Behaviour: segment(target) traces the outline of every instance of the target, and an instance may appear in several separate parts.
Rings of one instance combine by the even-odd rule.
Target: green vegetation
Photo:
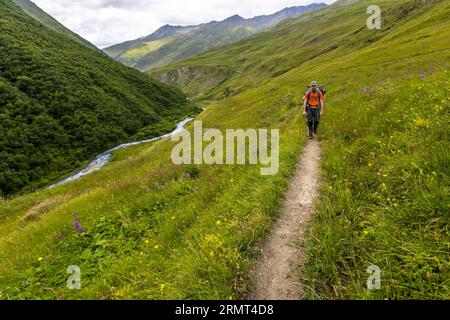
[[[305,273],[309,298],[440,299],[449,297],[449,268],[448,200],[449,150],[448,127],[450,39],[449,2],[445,1],[376,0],[383,10],[383,31],[372,31],[365,29],[366,9],[375,2],[367,0],[344,6],[342,1],[318,12],[295,20],[254,38],[180,63],[187,66],[194,62],[220,74],[226,66],[232,71],[219,88],[197,95],[204,103],[214,100],[200,116],[205,128],[280,128],[280,175],[265,177],[256,166],[174,166],[169,159],[174,143],[165,140],[118,151],[113,162],[101,170],[69,184],[0,202],[0,298],[119,299],[233,299],[245,296],[249,268],[259,251],[255,249],[277,216],[281,199],[305,141],[305,125],[299,109],[304,86],[313,79],[326,83],[329,94],[321,135],[323,143],[323,185],[316,216],[306,243],[308,248]],[[382,268],[382,291],[365,292],[366,268],[373,263]],[[66,289],[68,265],[79,265],[82,273],[82,290]],[[73,228],[73,212],[86,232],[81,234]],[[228,87],[230,93],[225,97],[222,91]]]
[[[118,44],[103,50],[113,58],[129,66],[142,70],[148,70],[170,64],[204,52],[212,48],[221,46],[237,42],[259,32],[270,29],[282,21],[289,18],[296,17],[300,15],[325,6],[323,3],[296,7],[286,8],[278,12],[271,15],[255,17],[251,19],[245,19],[237,15],[231,17],[222,21],[215,21],[195,26],[173,26],[167,25],[162,27],[152,34],[146,37]]]
[[[353,93],[351,100],[335,100],[329,113],[323,136],[324,153],[323,166],[325,179],[314,222],[307,242],[309,263],[306,271],[310,298],[407,299],[448,299],[450,292],[450,233],[449,227],[450,191],[449,185],[450,171],[449,132],[448,128],[450,95],[450,72],[443,71],[428,75],[425,70],[419,76],[415,74],[406,80],[388,80],[358,93]],[[382,273],[382,290],[370,292],[366,291],[367,269],[371,265],[380,266]]]
[[[171,37],[166,39],[164,39],[146,42],[143,43],[142,46],[136,47],[128,51],[122,55],[123,58],[128,59],[135,59],[137,60],[144,55],[155,51],[172,41]]]
[[[160,135],[162,127],[172,129],[178,121],[196,109],[186,101],[186,97],[178,89],[172,88],[134,70],[123,66],[107,57],[45,27],[24,13],[10,1],[2,0],[0,6],[0,105],[0,194],[8,195],[23,190],[44,185],[77,168],[93,156],[121,142],[127,141],[142,130],[150,137]],[[155,133],[150,129],[156,126]]]
[[[30,0],[12,0],[17,5],[29,15],[38,21],[45,26],[70,38],[96,51],[100,52],[102,51],[89,42],[65,27],[60,23],[41,9]]]
[[[404,5],[396,5],[403,2],[395,1],[389,2],[377,1],[383,11],[382,20],[383,29],[375,32],[366,28],[365,21],[369,16],[364,12],[367,8],[366,2],[349,6],[345,6],[341,0],[336,4],[281,23],[276,29],[257,34],[246,40],[236,44],[218,48],[168,66],[149,71],[150,74],[167,83],[180,87],[192,98],[206,103],[218,99],[222,99],[232,95],[236,95],[249,89],[258,88],[304,63],[308,62],[313,74],[319,74],[319,78],[324,77],[315,71],[324,63],[331,63],[333,69],[340,69],[339,63],[349,61],[360,55],[366,54],[370,57],[371,51],[381,45],[385,46],[386,61],[397,59],[407,59],[411,56],[432,53],[433,43],[428,48],[426,44],[436,37],[442,42],[437,48],[448,49],[444,30],[439,34],[430,33],[430,29],[418,30],[414,24],[409,27],[410,35],[400,35],[398,39],[391,39],[392,36],[398,33],[397,29],[417,15],[423,5],[421,1],[403,1]],[[360,79],[365,83],[370,84],[369,76]],[[217,71],[215,72],[202,72],[206,69]],[[426,1],[427,6],[436,1]],[[429,63],[437,63],[433,59]],[[416,39],[420,43],[415,45]]]
[[[259,167],[235,166],[176,166],[170,163],[170,153],[174,144],[165,140],[118,151],[112,163],[103,169],[75,182],[50,190],[44,190],[0,204],[0,249],[4,254],[0,267],[0,298],[42,298],[77,299],[81,298],[104,299],[177,299],[236,298],[245,292],[245,273],[256,252],[251,245],[270,228],[271,220],[277,213],[279,200],[288,182],[290,169],[295,163],[304,138],[294,123],[299,121],[297,109],[290,107],[279,108],[277,100],[266,96],[273,106],[263,119],[258,109],[251,111],[253,101],[236,101],[235,107],[212,106],[201,117],[207,127],[216,127],[222,130],[232,127],[267,127],[268,123],[280,123],[283,134],[283,146],[281,153],[284,160],[280,174],[269,178],[261,176]],[[82,291],[66,289],[66,270],[69,265],[79,265],[82,273]],[[87,232],[79,235],[74,229],[72,213],[78,213],[78,221]],[[230,112],[238,116],[226,120],[225,115]]]

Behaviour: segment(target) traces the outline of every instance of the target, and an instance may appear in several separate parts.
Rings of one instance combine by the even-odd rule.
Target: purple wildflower
[[[73,213],[72,216],[73,218],[78,219],[78,214],[77,213]]]
[[[80,224],[78,221],[74,221],[73,224],[74,227],[76,231],[80,233],[84,233],[85,231],[85,230]]]
[[[191,174],[189,173],[183,173],[182,176],[183,178],[190,179],[191,178]]]
[[[362,92],[365,94],[369,95],[373,92],[372,91],[369,87],[364,87],[366,88],[363,88]]]

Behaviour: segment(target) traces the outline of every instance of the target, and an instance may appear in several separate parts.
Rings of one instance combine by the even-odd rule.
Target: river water
[[[51,188],[71,182],[89,174],[95,171],[99,170],[110,162],[113,152],[117,150],[155,141],[163,139],[179,133],[183,130],[186,125],[194,119],[192,118],[188,118],[177,124],[177,128],[172,132],[161,136],[146,140],[139,141],[122,144],[100,154],[93,159],[86,167],[70,176],[48,187]]]

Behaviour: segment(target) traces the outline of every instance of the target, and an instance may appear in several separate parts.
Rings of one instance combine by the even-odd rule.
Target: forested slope
[[[176,121],[192,110],[181,91],[158,82],[70,39],[44,26],[26,14],[9,0],[0,0],[0,193],[9,194],[19,191],[28,186],[40,186],[79,166],[95,154],[120,142],[125,141],[147,126],[160,124],[156,130],[146,130],[147,136],[151,137],[172,128]]]

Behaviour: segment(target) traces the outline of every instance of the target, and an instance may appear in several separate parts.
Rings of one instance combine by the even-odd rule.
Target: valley
[[[46,27],[28,15],[12,2],[5,0],[0,2],[1,8],[0,51],[0,134],[0,195],[5,197],[28,192],[49,184],[80,167],[97,154],[120,143],[151,138],[169,132],[175,128],[177,122],[199,112],[199,108],[190,103],[180,90],[163,84],[137,71],[128,68],[112,60],[105,55],[73,40],[73,34],[67,35]]]
[[[366,29],[368,0],[351,1],[341,0],[331,5],[286,21],[269,30],[250,37],[150,71],[150,75],[164,81],[164,85],[139,72],[100,57],[75,42],[64,44],[61,37],[47,30],[32,32],[92,60],[88,65],[71,54],[70,62],[85,71],[73,70],[74,77],[87,73],[91,78],[78,76],[96,86],[84,96],[110,103],[114,115],[140,114],[129,126],[126,120],[113,130],[117,135],[104,140],[103,146],[148,133],[142,128],[159,119],[162,129],[200,111],[197,105],[206,109],[196,117],[204,126],[224,132],[228,129],[279,129],[279,174],[262,176],[258,165],[175,165],[170,158],[176,142],[165,139],[115,151],[106,167],[67,184],[0,199],[0,299],[168,299],[208,300],[213,299],[245,299],[251,292],[258,259],[266,260],[261,248],[269,242],[279,220],[286,217],[283,203],[295,186],[297,165],[303,152],[320,144],[317,178],[320,182],[307,225],[289,233],[289,239],[302,248],[301,261],[294,261],[291,282],[303,284],[301,290],[294,290],[293,299],[365,299],[369,300],[448,299],[450,274],[449,204],[449,131],[450,4],[444,0],[376,0],[383,13],[381,30]],[[305,123],[301,110],[306,87],[313,79],[325,84],[328,92],[326,106],[317,141],[307,142]],[[20,57],[2,29],[0,44],[9,48],[0,61],[0,105],[4,106],[12,93],[26,100],[20,72],[5,73],[3,67],[9,56]],[[0,0],[0,19],[17,28],[37,29],[37,24],[17,11],[9,0]],[[66,288],[68,265],[79,265],[82,274],[80,291]],[[368,268],[374,265],[382,270],[381,289],[367,290]],[[94,127],[108,126],[111,115],[105,111]],[[102,72],[88,73],[91,65],[99,65]],[[23,23],[20,27],[11,23],[11,15]],[[185,128],[193,134],[195,124],[189,123]],[[86,232],[78,232],[73,226],[75,221]],[[267,258],[272,263],[281,251]],[[45,100],[64,99],[55,94]],[[8,118],[17,110],[9,106]],[[295,258],[295,248],[286,255]],[[61,56],[54,56],[55,61],[65,61]],[[33,100],[38,93],[30,88]],[[139,122],[149,115],[148,123]],[[306,213],[302,208],[293,214]],[[40,55],[38,50],[29,59]]]

